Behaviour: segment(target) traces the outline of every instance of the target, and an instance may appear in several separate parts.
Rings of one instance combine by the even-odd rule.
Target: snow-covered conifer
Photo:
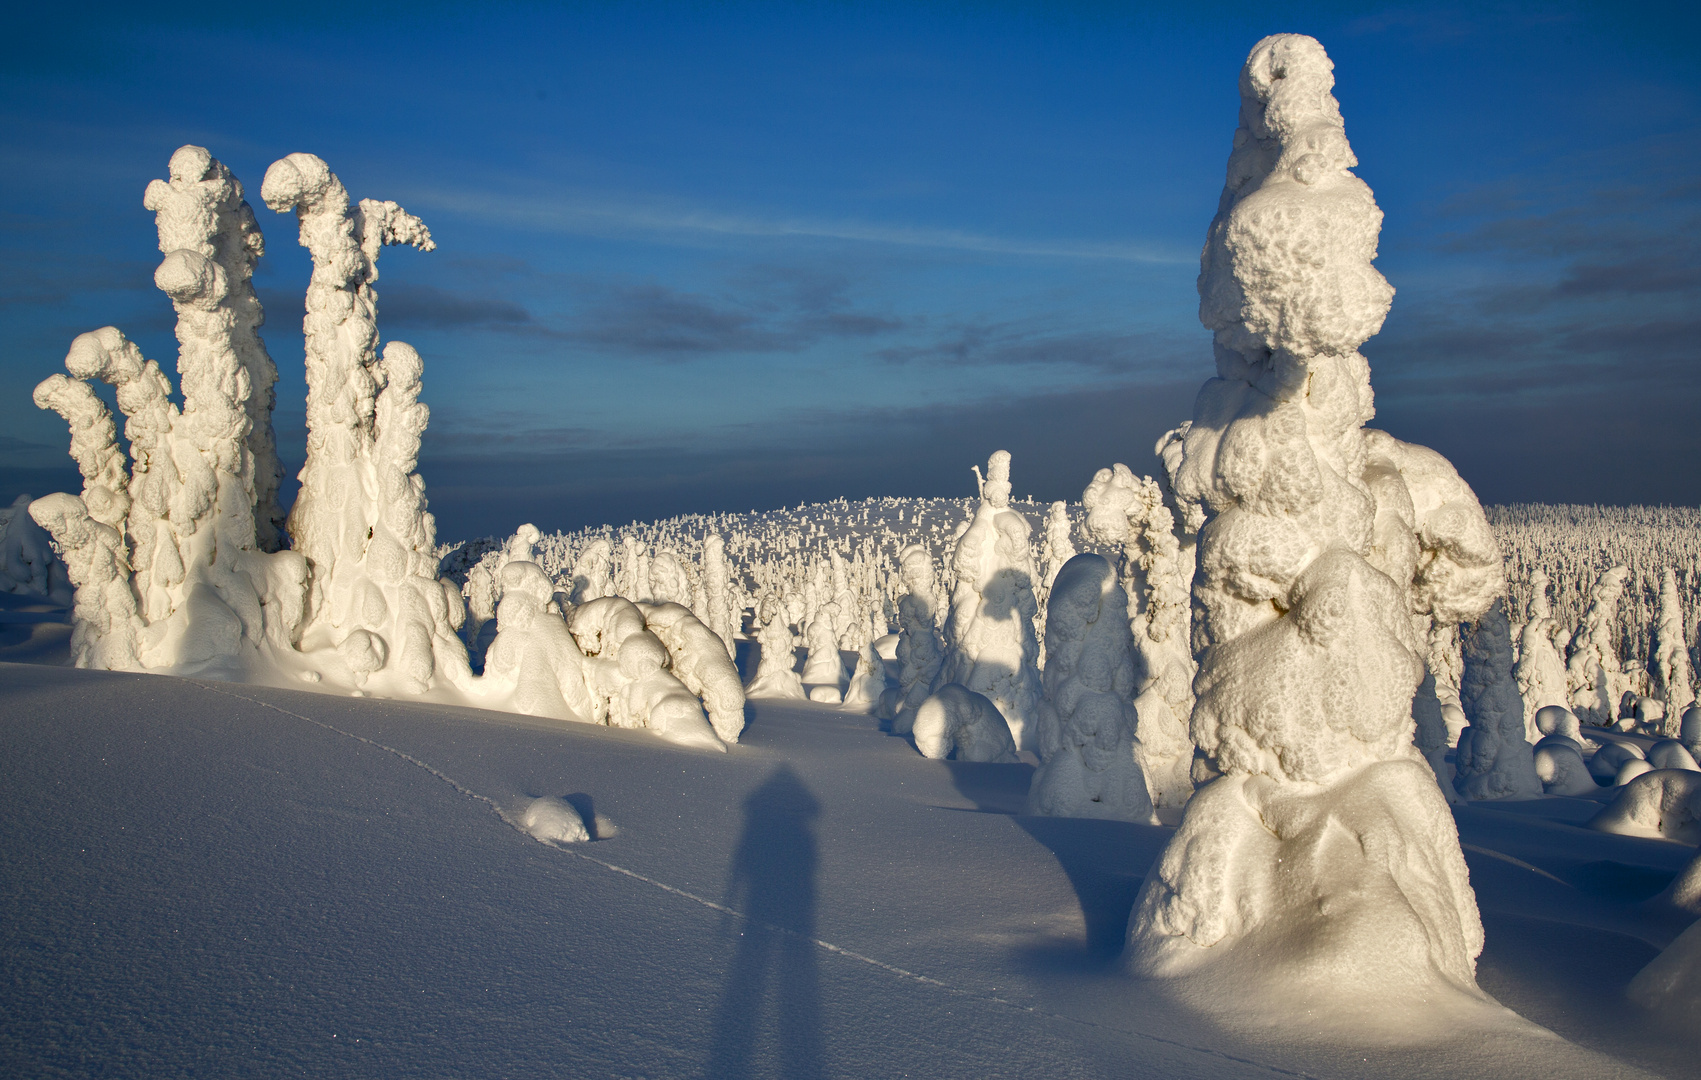
[[[1475,496],[1441,456],[1363,427],[1372,414],[1368,364],[1357,348],[1380,328],[1393,292],[1372,265],[1381,218],[1369,188],[1349,170],[1356,164],[1332,90],[1332,63],[1314,38],[1282,33],[1253,48],[1241,75],[1241,122],[1202,260],[1200,320],[1214,332],[1218,375],[1202,388],[1172,482],[1177,505],[1200,507],[1198,570],[1193,582],[1194,642],[1201,652],[1191,734],[1220,776],[1195,792],[1180,828],[1147,878],[1130,925],[1128,963],[1145,976],[1188,980],[1190,994],[1223,1003],[1247,993],[1282,1002],[1303,1017],[1403,1006],[1442,995],[1492,1009],[1473,978],[1483,933],[1452,817],[1432,771],[1413,747],[1412,699],[1424,672],[1418,615],[1446,624],[1477,617],[1502,589],[1501,557]]]
[[[1534,767],[1533,749],[1525,737],[1524,709],[1512,671],[1510,632],[1502,601],[1498,600],[1463,636],[1465,668],[1460,702],[1471,724],[1459,738],[1456,785],[1461,794],[1472,800],[1535,798],[1544,789]]]
[[[1048,662],[1043,675],[1045,694],[1039,709],[1038,738],[1042,760],[1031,781],[1028,803],[1029,813],[1052,816],[1089,817],[1155,823],[1150,795],[1138,760],[1133,699],[1136,675],[1133,641],[1127,620],[1127,598],[1109,561],[1091,553],[1074,556],[1058,571],[1049,596],[1046,629]]]
[[[1036,724],[1041,685],[1036,664],[1038,648],[1033,622],[1037,609],[1033,585],[1037,575],[1029,542],[1030,526],[1022,515],[1010,509],[1010,454],[999,450],[989,458],[987,475],[982,483],[980,503],[954,548],[952,563],[954,580],[945,630],[946,652],[935,684],[956,683],[993,701],[1008,723],[1018,749],[1037,750]]]

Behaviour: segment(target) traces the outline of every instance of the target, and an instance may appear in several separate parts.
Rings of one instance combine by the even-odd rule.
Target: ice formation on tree
[[[1162,487],[1149,477],[1136,477],[1128,467],[1119,463],[1097,473],[1082,495],[1088,515],[1088,533],[1100,544],[1119,551],[1119,574],[1128,597],[1130,626],[1136,654],[1137,733],[1148,785],[1159,806],[1180,806],[1192,795],[1193,746],[1185,724],[1193,709],[1192,681],[1196,671],[1189,638],[1189,589],[1192,561],[1183,556],[1173,513],[1165,503]]]
[[[886,679],[884,661],[877,653],[872,641],[861,647],[855,669],[843,699],[845,705],[855,707],[867,707],[879,704],[886,689]]]
[[[1604,573],[1592,590],[1591,602],[1583,622],[1571,644],[1567,667],[1567,675],[1571,707],[1583,722],[1602,727],[1611,726],[1616,718],[1614,713],[1623,693],[1628,689],[1628,682],[1620,666],[1613,633],[1617,607],[1625,587],[1629,569],[1616,565]]]
[[[719,534],[711,534],[705,538],[702,557],[702,590],[706,601],[702,621],[721,641],[730,658],[734,656],[736,634],[739,629],[731,596],[731,575],[725,552],[725,541]]]
[[[1518,689],[1525,706],[1526,737],[1533,741],[1539,737],[1535,722],[1537,712],[1547,706],[1569,707],[1569,698],[1564,660],[1552,642],[1558,625],[1553,617],[1548,595],[1549,579],[1546,573],[1538,569],[1531,574],[1530,583],[1532,594],[1530,617],[1520,632],[1518,658],[1515,673]]]
[[[391,341],[379,356],[376,301],[377,259],[384,245],[407,244],[428,252],[435,247],[424,224],[395,203],[364,199],[357,204],[322,159],[298,152],[272,163],[262,184],[261,195],[272,210],[297,214],[301,242],[314,260],[303,325],[306,348],[308,455],[288,524],[293,546],[314,567],[307,622],[300,639],[303,652],[333,646],[358,684],[376,677],[389,692],[418,695],[438,681],[463,685],[471,678],[465,648],[456,633],[463,619],[460,592],[436,577],[435,521],[425,508],[424,482],[414,471],[429,410],[418,400],[423,369],[419,354],[403,342]]]
[[[1471,723],[1458,740],[1456,785],[1461,794],[1472,800],[1535,798],[1543,793],[1543,785],[1536,772],[1532,748],[1525,738],[1524,708],[1512,672],[1512,654],[1509,629],[1502,601],[1498,600],[1464,635],[1465,670],[1461,694],[1462,706]]]
[[[725,743],[736,743],[744,725],[745,694],[739,675],[723,640],[682,604],[639,605],[647,627],[667,648],[671,672],[700,700],[717,737]]]
[[[572,585],[570,596],[572,603],[579,604],[615,594],[612,570],[612,545],[605,539],[597,539],[588,544],[572,567],[570,576]]]
[[[1017,761],[1016,748],[1008,724],[993,701],[956,683],[946,683],[928,697],[917,711],[913,731],[916,747],[926,757],[936,759],[954,758],[960,761],[996,763],[1013,763]]]
[[[1140,975],[1188,980],[1192,990],[1226,1008],[1246,994],[1344,1024],[1381,1022],[1391,1008],[1426,1000],[1472,1008],[1488,1004],[1473,978],[1483,932],[1452,817],[1432,771],[1413,745],[1412,699],[1423,675],[1424,625],[1478,617],[1502,588],[1501,555],[1473,493],[1441,456],[1363,427],[1373,414],[1368,365],[1357,349],[1381,327],[1393,291],[1372,266],[1381,217],[1368,187],[1348,170],[1355,164],[1334,97],[1331,62],[1314,38],[1276,34],[1254,47],[1241,74],[1241,119],[1217,216],[1210,227],[1199,282],[1202,322],[1214,332],[1218,374],[1199,395],[1172,484],[1178,503],[1202,507],[1192,624],[1200,658],[1191,734],[1220,777],[1198,789],[1176,834],[1146,881],[1130,925],[1128,963]]]
[[[898,603],[898,615],[901,629],[897,655],[900,666],[900,699],[893,721],[893,731],[898,734],[909,733],[917,709],[926,699],[938,675],[944,656],[939,640],[937,626],[937,603],[931,557],[925,548],[915,544],[904,546],[899,556],[900,570],[908,592]]]
[[[787,621],[787,616],[781,605],[775,604],[765,620],[761,623],[757,638],[759,651],[757,671],[746,687],[746,697],[753,698],[803,699],[807,696],[801,679],[795,670],[795,637]]]
[[[1038,739],[1042,761],[1031,781],[1027,811],[1036,815],[1103,818],[1156,824],[1152,803],[1138,758],[1133,697],[1136,675],[1133,640],[1127,621],[1127,598],[1109,561],[1096,554],[1079,554],[1064,564],[1054,580],[1049,597],[1046,623],[1047,663],[1043,676],[1045,695],[1039,708]]]
[[[1062,566],[1077,555],[1071,537],[1071,523],[1066,502],[1056,501],[1049,506],[1045,523],[1045,535],[1042,550],[1042,576],[1043,590],[1048,594]]]
[[[839,614],[836,604],[828,603],[819,608],[805,628],[807,651],[802,679],[811,700],[839,703],[845,686],[845,676],[843,660],[839,652],[839,640],[836,628],[836,618]]]
[[[586,684],[591,698],[591,721],[616,727],[647,728],[667,739],[687,746],[725,750],[697,697],[671,669],[672,658],[661,638],[650,630],[640,607],[621,597],[604,597],[573,609],[569,624],[572,636],[585,659]]]
[[[999,450],[990,457],[978,508],[956,545],[952,561],[954,580],[945,627],[946,651],[935,686],[955,683],[991,700],[1008,723],[1018,750],[1035,750],[1040,681],[1036,663],[1038,648],[1033,622],[1037,609],[1033,585],[1037,576],[1029,543],[1030,525],[1020,513],[1010,510],[1010,454]]]
[[[72,652],[78,666],[196,670],[268,644],[288,650],[299,635],[306,567],[300,553],[267,554],[275,545],[277,465],[271,430],[273,367],[256,332],[264,318],[249,281],[263,241],[239,182],[203,148],[185,145],[172,155],[169,180],[150,183],[143,204],[155,213],[162,259],[154,280],[176,308],[183,406],[172,403],[170,382],[113,326],[81,335],[73,342],[65,361],[72,378],[52,375],[35,389],[36,405],[58,411],[71,427],[71,453],[84,477],[83,496],[53,495],[33,503],[30,515],[52,535],[76,587]],[[127,472],[111,414],[86,383],[96,377],[115,386],[135,467]]]
[[[1695,702],[1691,665],[1684,634],[1684,620],[1675,571],[1667,567],[1662,578],[1658,620],[1655,629],[1650,671],[1657,695],[1662,698],[1665,708],[1661,733],[1669,737],[1679,736],[1683,712]]]
[[[0,592],[42,597],[62,606],[70,606],[73,600],[73,589],[63,564],[53,553],[50,536],[29,515],[29,506],[34,501],[30,495],[20,495],[9,508],[0,509]]]
[[[524,714],[567,720],[592,718],[595,712],[584,669],[584,660],[554,599],[554,583],[534,562],[518,559],[500,567],[502,595],[495,615],[498,631],[487,652],[483,679],[507,688],[511,709]]]

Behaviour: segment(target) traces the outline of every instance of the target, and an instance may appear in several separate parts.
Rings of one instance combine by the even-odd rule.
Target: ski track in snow
[[[533,837],[491,798],[469,788],[428,763],[399,749],[263,700],[236,693],[225,687],[189,678],[188,682],[206,691],[240,700],[316,726],[389,754],[425,771],[463,796],[487,806],[504,823],[529,839],[610,871],[779,935],[804,940],[826,952],[871,966],[903,979],[935,987],[956,996],[1008,1008],[1035,1016],[1106,1031],[1264,1070],[1273,1075],[1319,1080],[1314,1074],[1287,1069],[1213,1049],[1032,1007],[1000,997],[967,990],[796,931],[751,918],[744,913],[688,891],[562,845]],[[1544,873],[1514,858],[1485,850],[1481,852]]]

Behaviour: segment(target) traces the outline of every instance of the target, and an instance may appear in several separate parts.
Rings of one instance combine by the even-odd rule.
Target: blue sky
[[[1447,453],[1486,501],[1701,502],[1701,108],[1697,18],[1680,6],[1476,5],[656,4],[307,4],[256,15],[222,11],[45,11],[14,27],[0,54],[0,496],[74,485],[62,423],[29,402],[76,332],[114,323],[171,370],[172,309],[150,282],[159,255],[140,193],[181,143],[205,144],[256,193],[267,164],[292,150],[322,155],[356,196],[395,199],[427,221],[439,251],[388,250],[380,263],[380,331],[420,348],[433,415],[421,467],[444,538],[505,531],[528,518],[547,528],[850,496],[967,493],[970,466],[1001,446],[1014,452],[1017,494],[1075,499],[1095,469],[1118,459],[1149,473],[1153,439],[1184,418],[1212,362],[1193,283],[1236,122],[1238,68],[1256,39],[1280,30],[1313,33],[1331,51],[1349,136],[1386,217],[1378,266],[1399,290],[1383,333],[1368,345],[1382,427]],[[277,427],[293,472],[303,450],[300,309],[309,269],[291,218],[257,207],[269,248],[258,277],[269,348],[283,373]]]

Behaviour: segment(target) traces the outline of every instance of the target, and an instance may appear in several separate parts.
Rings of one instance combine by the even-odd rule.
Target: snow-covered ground
[[[1120,821],[1023,817],[1030,766],[929,761],[867,716],[822,705],[754,702],[743,740],[724,754],[672,747],[643,733],[416,704],[154,676],[0,664],[1,938],[4,942],[0,1074],[20,1076],[1111,1076],[1693,1076],[1701,1041],[1694,1030],[1663,1030],[1624,998],[1624,986],[1685,924],[1648,903],[1695,853],[1688,845],[1582,829],[1599,802],[1552,798],[1454,809],[1488,939],[1477,973],[1482,987],[1522,1017],[1438,1045],[1347,1047],[1311,1040],[1303,1029],[1226,1031],[1164,1000],[1155,986],[1122,975],[1116,958],[1138,887],[1172,830]],[[596,824],[592,843],[551,846],[510,825],[546,796],[563,797]]]

